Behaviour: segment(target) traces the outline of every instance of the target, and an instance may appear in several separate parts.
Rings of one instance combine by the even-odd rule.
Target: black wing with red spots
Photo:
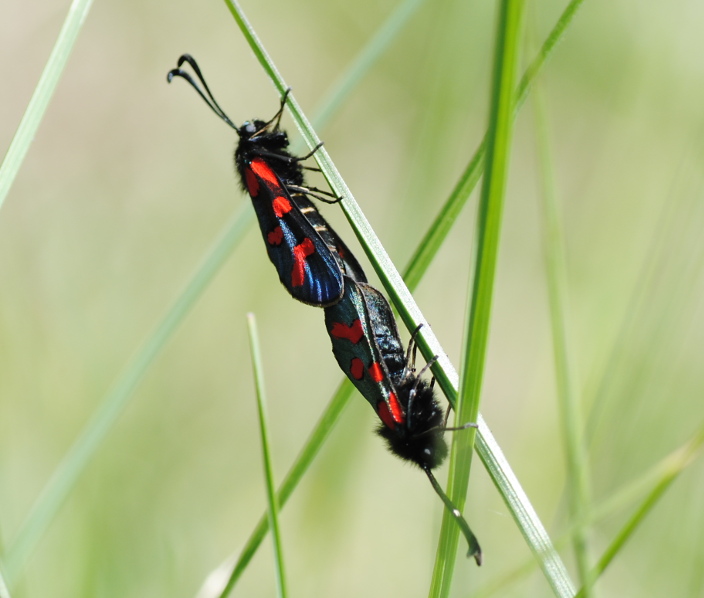
[[[302,159],[291,155],[288,150],[289,142],[286,133],[278,128],[285,101],[285,94],[278,111],[270,121],[251,120],[238,127],[222,110],[210,91],[195,60],[190,55],[182,55],[178,61],[178,68],[171,70],[166,78],[180,77],[188,81],[215,113],[237,132],[239,139],[234,155],[235,163],[242,187],[250,195],[270,259],[276,268],[281,282],[293,297],[307,304],[324,307],[336,303],[343,294],[343,274],[356,280],[367,281],[364,273],[354,256],[308,198],[307,192],[323,199],[326,192],[307,188],[304,181]],[[188,62],[201,85],[199,85],[190,74],[179,67]]]
[[[336,303],[343,294],[343,281],[342,272],[337,260],[320,235],[302,213],[282,182],[268,163],[263,158],[254,158],[244,169],[246,188],[251,198],[268,254],[277,271],[281,282],[293,297],[305,303],[322,307]]]
[[[349,278],[345,278],[343,298],[337,303],[325,309],[325,318],[326,328],[331,339],[334,354],[340,367],[357,388],[362,395],[371,405],[385,426],[391,429],[396,429],[404,425],[405,415],[397,397],[395,390],[375,334],[375,328],[371,315],[377,308],[370,309],[366,299],[387,301],[376,290],[364,283],[357,283]]]

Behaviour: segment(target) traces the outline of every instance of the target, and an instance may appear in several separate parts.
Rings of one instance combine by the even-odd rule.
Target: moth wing
[[[359,288],[362,293],[374,338],[390,376],[392,384],[397,385],[402,381],[406,367],[406,361],[405,352],[400,337],[397,324],[388,300],[375,288],[367,284],[360,284]]]
[[[342,296],[343,290],[342,272],[336,258],[313,226],[302,213],[276,174],[260,160],[257,171],[250,169],[246,170],[248,188],[270,260],[276,268],[281,282],[293,297],[307,304],[324,307],[333,304]]]
[[[392,428],[403,423],[404,417],[396,396],[382,353],[376,341],[368,307],[362,288],[368,285],[359,284],[346,276],[344,295],[338,303],[325,309],[325,318],[326,326],[332,342],[333,352],[340,367],[387,426]]]
[[[349,277],[358,282],[367,282],[366,275],[354,255],[331,226],[327,222],[314,204],[303,193],[294,193],[292,197],[297,206],[303,214],[319,234],[337,260],[340,267],[344,275]]]

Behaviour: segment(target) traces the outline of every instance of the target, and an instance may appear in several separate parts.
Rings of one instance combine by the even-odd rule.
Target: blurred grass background
[[[0,215],[0,545],[7,550],[41,489],[125,364],[185,283],[230,216],[248,200],[236,187],[232,163],[233,136],[185,86],[166,86],[165,75],[183,51],[196,55],[218,100],[235,121],[272,115],[279,101],[222,3],[95,3],[38,134]],[[662,4],[586,2],[542,76],[557,185],[567,244],[571,354],[584,411],[595,505],[611,498],[689,438],[704,420],[702,276],[704,73],[701,66],[703,7],[693,0]],[[257,229],[252,229],[160,356],[33,555],[14,596],[193,596],[212,567],[243,544],[266,505],[244,313],[256,311],[264,359],[274,460],[280,480],[340,379],[319,310],[290,301],[267,260]],[[392,257],[402,267],[477,146],[485,129],[495,10],[492,3],[426,3],[320,135]],[[429,580],[442,506],[421,474],[389,455],[370,431],[375,417],[364,401],[353,399],[327,445],[280,518],[291,594],[310,596],[423,596]],[[555,539],[566,530],[564,459],[556,415],[555,385],[543,256],[535,125],[529,102],[518,118],[504,221],[482,411],[539,513]],[[264,43],[309,116],[331,84],[397,4],[271,1],[243,5]],[[676,482],[600,581],[599,596],[701,596],[703,466],[698,460]],[[66,3],[7,0],[1,27],[0,145],[7,148],[65,16]],[[494,488],[478,465],[473,472],[466,515],[483,546],[485,565],[457,564],[454,596],[470,596],[530,560],[530,555]],[[459,362],[472,227],[471,208],[463,215],[415,296],[453,362]],[[233,593],[239,596],[271,596],[275,583],[268,539]],[[595,525],[591,535],[595,557],[609,543],[635,506],[629,502]],[[547,0],[532,8],[526,26],[542,41],[564,6]],[[498,596],[545,595],[549,590],[539,571],[500,588]],[[339,210],[332,206],[323,212],[349,244],[357,247]]]

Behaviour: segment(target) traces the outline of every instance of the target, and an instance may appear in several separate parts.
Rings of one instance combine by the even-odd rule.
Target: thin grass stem
[[[318,130],[324,128],[332,117],[339,109],[342,103],[389,47],[394,39],[398,36],[409,21],[416,13],[425,0],[405,0],[400,3],[348,66],[330,87],[318,104],[319,108],[314,112],[318,115],[314,120]]]
[[[663,476],[643,500],[604,552],[590,574],[591,578],[587,585],[591,585],[604,572],[647,516],[683,470],[694,458],[699,452],[704,440],[704,426],[702,426],[694,437],[672,460],[668,469]],[[582,588],[575,598],[586,598]]]
[[[5,199],[27,154],[65,67],[92,4],[92,0],[73,0],[54,46],[27,107],[0,167],[0,208],[2,208]]]
[[[404,273],[404,280],[410,289],[415,289],[427,268],[437,253],[483,173],[486,148],[486,137],[484,137],[448,198],[414,252]],[[514,95],[514,114],[518,113],[535,81],[557,44],[562,38],[584,0],[572,0],[564,10],[538,52],[524,73]]]
[[[554,550],[547,534],[511,469],[482,418],[478,418],[480,439],[477,443],[478,451],[531,548],[538,557],[544,572],[559,595],[573,595],[573,590],[566,569]],[[377,237],[323,147],[315,156],[323,173],[334,192],[344,198],[341,205],[367,255],[409,329],[414,329],[424,320],[411,295]],[[456,392],[457,376],[441,346],[427,325],[421,332],[423,352],[427,359],[435,355],[440,355],[434,371],[444,391],[450,395],[453,384]],[[258,47],[252,49],[267,73],[277,78],[274,83],[277,88],[282,90],[288,88],[262,46],[258,45],[258,40],[237,2],[233,0],[225,0],[248,41]],[[291,93],[288,100],[292,115],[309,147],[313,148],[320,142]]]
[[[247,317],[251,356],[254,376],[260,429],[263,464],[267,491],[268,522],[272,535],[277,585],[277,595],[281,598],[287,598],[287,589],[284,560],[278,515],[279,507],[276,495],[276,485],[274,477],[269,438],[263,365],[255,315],[250,312]]]
[[[589,513],[589,520],[585,522],[573,521],[562,535],[556,539],[555,543],[559,548],[572,538],[575,529],[578,525],[593,526],[623,510],[640,500],[642,504],[648,501],[650,496],[658,492],[661,487],[678,476],[700,456],[704,447],[704,424],[702,424],[692,437],[683,445],[665,457],[643,474],[625,484],[600,503],[595,505]],[[500,578],[479,589],[474,598],[485,598],[505,590],[507,586],[530,574],[534,569],[535,564],[534,559],[530,559],[509,571]],[[590,571],[593,584],[606,567],[599,571],[595,568]],[[641,500],[642,495],[648,496]]]
[[[565,244],[556,196],[552,166],[552,153],[549,146],[547,118],[542,91],[538,85],[534,92],[535,115],[538,151],[538,159],[540,164],[544,251],[552,336],[559,413],[567,465],[568,502],[571,519],[576,522],[572,539],[573,549],[581,583],[583,587],[585,598],[591,598],[591,588],[589,584],[589,550],[588,531],[582,523],[588,521],[591,500],[588,467],[583,437],[584,422],[581,414],[578,395],[575,389],[573,368],[571,364],[567,317],[567,271],[565,261]]]
[[[37,543],[44,534],[75,485],[78,478],[131,399],[136,388],[175,330],[192,308],[248,229],[253,217],[251,209],[246,205],[235,215],[226,229],[208,253],[182,291],[118,377],[112,388],[102,399],[92,417],[58,465],[28,514],[14,542],[10,545],[6,562],[7,579],[12,588]]]
[[[497,21],[495,43],[485,170],[477,220],[477,247],[473,279],[470,284],[471,299],[468,312],[458,397],[455,409],[455,425],[476,421],[478,417],[493,294],[493,285],[498,254],[503,203],[507,178],[512,136],[513,114],[513,93],[518,64],[524,4],[522,0],[504,0],[500,5]],[[448,514],[444,512],[431,588],[429,596],[446,598],[449,594],[454,569],[459,533]],[[454,435],[450,455],[448,495],[461,511],[465,504],[474,444],[475,433],[471,430],[468,434]]]

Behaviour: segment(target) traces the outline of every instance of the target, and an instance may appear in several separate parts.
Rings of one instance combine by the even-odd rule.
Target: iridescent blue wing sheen
[[[399,402],[374,331],[375,324],[372,320],[372,313],[385,309],[379,306],[379,300],[386,302],[382,295],[365,283],[357,283],[349,277],[345,277],[343,298],[337,303],[325,309],[326,328],[332,341],[333,353],[340,367],[373,408],[382,421],[388,428],[395,429],[405,423],[405,416]],[[372,298],[374,304],[370,307],[366,297]]]
[[[302,213],[320,235],[323,240],[336,258],[341,269],[344,275],[349,277],[358,282],[367,282],[366,275],[353,254],[331,226],[327,223],[314,204],[303,193],[293,193],[292,198]]]
[[[343,294],[343,275],[338,259],[300,209],[271,167],[261,158],[254,158],[244,169],[245,185],[251,197],[269,257],[277,270],[280,280],[294,298],[311,305],[324,307],[336,303]]]

